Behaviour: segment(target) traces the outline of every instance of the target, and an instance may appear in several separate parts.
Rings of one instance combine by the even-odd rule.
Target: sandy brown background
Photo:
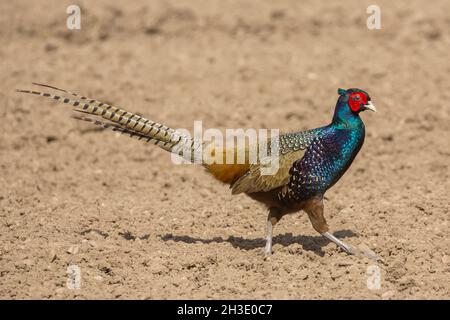
[[[66,30],[66,7],[75,1],[0,1],[0,117],[0,297],[17,299],[120,298],[156,299],[177,298],[398,299],[427,298],[448,299],[450,295],[450,217],[449,213],[450,111],[450,1],[310,1],[77,1],[82,10],[82,30]],[[200,167],[172,165],[170,155],[155,147],[107,132],[93,130],[91,125],[71,120],[69,108],[51,101],[15,93],[16,88],[30,89],[32,81],[53,84],[120,105],[174,127],[192,128],[194,120],[202,120],[205,128],[279,128],[289,132],[328,124],[337,98],[336,88],[359,87],[368,90],[380,112],[362,114],[367,130],[365,145],[347,174],[327,193],[326,212],[332,230],[349,243],[369,247],[385,259],[381,267],[381,290],[367,289],[367,267],[375,263],[346,255],[314,232],[305,214],[286,216],[275,229],[274,256],[266,262],[261,256],[266,216],[265,209],[245,196],[231,196],[228,188],[211,179]],[[366,6],[376,3],[382,8],[382,30],[369,31],[366,27]],[[82,281],[80,290],[66,289],[67,267],[74,264],[80,266]]]

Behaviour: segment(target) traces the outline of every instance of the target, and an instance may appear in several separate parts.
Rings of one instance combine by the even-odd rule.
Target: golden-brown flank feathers
[[[303,157],[305,150],[292,151],[282,155],[283,156],[274,155],[277,159],[279,167],[275,173],[270,175],[263,175],[261,169],[267,166],[266,164],[261,164],[258,157],[258,163],[249,163],[248,150],[246,148],[246,160],[244,164],[236,164],[237,161],[236,156],[237,153],[235,148],[235,155],[234,160],[235,164],[220,164],[214,163],[210,165],[205,165],[209,172],[218,180],[231,185],[233,194],[246,193],[266,192],[282,186],[288,183],[290,178],[289,170],[292,166],[293,162]],[[222,153],[224,160],[227,149],[223,149]]]
[[[229,184],[233,183],[249,170],[249,163],[248,148],[246,148],[245,153],[245,158],[244,163],[238,164],[237,158],[238,152],[236,147],[230,150],[224,148],[220,149],[214,147],[210,151],[207,146],[204,151],[204,165],[209,173],[210,172],[217,180]],[[230,156],[233,159],[230,162]],[[212,161],[208,161],[209,158]]]

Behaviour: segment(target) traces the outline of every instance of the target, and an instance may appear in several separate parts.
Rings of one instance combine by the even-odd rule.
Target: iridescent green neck
[[[332,125],[339,127],[348,128],[359,128],[364,125],[358,113],[352,112],[350,108],[345,101],[342,101],[342,99],[339,99],[336,106],[332,122]]]

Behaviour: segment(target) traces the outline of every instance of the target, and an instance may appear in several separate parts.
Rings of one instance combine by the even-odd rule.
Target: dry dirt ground
[[[81,30],[66,29],[66,7],[74,1],[0,1],[1,120],[0,143],[0,297],[18,299],[118,298],[123,299],[231,298],[344,299],[448,299],[450,295],[450,217],[449,213],[450,111],[450,1],[376,1],[381,8],[382,30],[366,29],[366,7],[375,1],[232,1],[77,1],[81,8]],[[194,120],[202,120],[204,128],[279,128],[285,131],[304,130],[329,123],[337,97],[336,88],[360,87],[369,91],[379,112],[362,115],[366,124],[366,143],[347,174],[327,193],[326,216],[333,231],[350,243],[371,248],[386,260],[384,264],[346,255],[314,232],[305,214],[287,216],[275,227],[274,256],[265,262],[262,257],[266,212],[260,205],[243,195],[231,196],[229,188],[213,180],[200,167],[172,164],[168,153],[150,145],[105,131],[92,130],[92,125],[71,119],[71,109],[46,99],[15,93],[15,88],[31,88],[31,81],[53,84],[120,105],[176,128],[192,129]],[[77,265],[81,272],[81,289],[67,289],[67,267]],[[367,284],[373,264],[381,271],[381,289],[368,289]]]

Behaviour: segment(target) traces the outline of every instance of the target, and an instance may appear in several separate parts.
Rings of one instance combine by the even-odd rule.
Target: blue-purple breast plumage
[[[317,195],[322,195],[338,181],[340,177],[344,174],[363,145],[365,134],[365,130],[364,125],[358,114],[353,113],[343,106],[338,101],[332,123],[330,125],[307,131],[295,133],[291,133],[280,136],[280,149],[282,154],[285,149],[305,149],[305,153],[303,157],[294,162],[290,170],[290,180],[286,187],[279,191],[278,196],[281,201],[286,203],[303,201],[308,199]]]

